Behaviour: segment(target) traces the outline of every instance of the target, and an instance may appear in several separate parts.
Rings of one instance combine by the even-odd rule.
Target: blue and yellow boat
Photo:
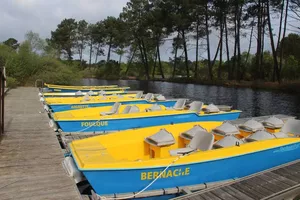
[[[96,92],[89,90],[91,91],[85,92],[81,92],[80,90],[76,92],[49,92],[39,93],[39,96],[44,98],[53,97],[80,97],[84,96],[88,94],[89,96],[93,96],[106,95],[106,96],[115,95],[134,94],[140,91],[122,91],[124,90],[116,91],[100,91]]]
[[[98,85],[94,86],[82,86],[62,85],[52,84],[44,83],[44,87],[45,86],[48,88],[67,88],[72,87],[89,89],[87,88],[115,88],[120,86],[117,85],[108,85],[96,86]]]
[[[119,197],[125,194],[138,195],[142,191],[165,191],[171,188],[176,189],[187,186],[191,186],[244,177],[276,166],[300,159],[300,137],[291,137],[287,134],[300,135],[300,125],[299,120],[288,120],[280,132],[271,133],[261,130],[253,133],[246,137],[236,137],[231,128],[225,128],[229,133],[221,138],[216,138],[215,133],[220,134],[223,130],[217,130],[223,122],[206,122],[188,123],[131,130],[74,141],[69,144],[71,155],[65,158],[64,165],[77,182],[81,182],[85,177],[98,195]]]
[[[182,103],[180,98],[173,107],[166,107],[162,105],[153,104],[121,105],[120,103],[116,103],[112,106],[107,107],[89,108],[69,111],[53,113],[52,118],[49,123],[54,130],[61,130],[65,132],[94,132],[117,131],[138,128],[153,126],[173,124],[174,123],[194,122],[201,121],[216,121],[233,120],[238,118],[241,112],[238,110],[225,110],[213,105],[206,106],[201,102],[194,102],[190,104],[189,108],[179,105]]]
[[[95,91],[93,92],[104,91],[126,91],[130,89],[130,87],[124,87],[108,88],[101,88],[95,87],[97,88],[91,87],[87,88],[71,87],[66,87],[64,88],[47,88],[48,92],[76,92],[80,90],[80,91],[84,92]]]
[[[73,98],[53,98],[55,99],[47,98],[46,97],[45,102],[49,108],[52,112],[57,112],[73,110],[79,109],[96,107],[111,106],[116,102],[120,102],[124,105],[131,104],[156,104],[163,105],[168,107],[172,107],[177,101],[177,99],[170,99],[168,100],[163,97],[163,98],[154,99],[154,95],[152,93],[148,93],[146,96],[142,97],[143,93],[138,93],[140,94],[135,94],[111,96],[103,96],[93,97],[89,96]]]

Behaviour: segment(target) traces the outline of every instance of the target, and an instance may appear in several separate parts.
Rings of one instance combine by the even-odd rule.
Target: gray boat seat
[[[234,146],[242,144],[244,144],[244,141],[239,139],[232,135],[227,135],[229,136],[226,136],[220,140],[218,141],[214,144],[214,148],[219,149],[217,148],[222,148]]]
[[[90,96],[87,92],[84,96],[82,101],[90,101],[91,99],[90,100]]]
[[[195,135],[197,134],[197,132],[201,131],[205,131],[207,130],[202,127],[198,125],[195,125],[194,127],[180,134],[180,137],[187,140],[192,140]]]
[[[143,94],[143,92],[141,91],[139,92],[137,92],[135,98],[139,98],[138,99],[142,98]]]
[[[289,138],[290,136],[286,133],[279,131],[281,132],[274,133],[274,136],[277,138]]]
[[[128,114],[131,108],[131,105],[127,105],[122,112],[122,114]]]
[[[267,128],[275,129],[282,128],[284,124],[283,120],[280,119],[273,116],[263,121],[262,124]]]
[[[275,137],[274,135],[268,132],[264,131],[258,131],[250,135],[246,138],[244,139],[248,142],[259,141],[263,140],[274,139]]]
[[[175,110],[183,110],[185,106],[187,99],[178,99],[172,108]]]
[[[163,109],[159,106],[161,105],[155,104],[153,104],[151,107],[146,109],[147,112],[156,111],[160,111]]]
[[[127,113],[138,113],[139,112],[139,108],[135,105],[133,105],[132,107],[131,105],[129,112]]]
[[[288,119],[285,123],[281,129],[281,132],[287,133],[291,133],[298,136],[300,135],[300,120],[292,119]]]
[[[220,112],[219,108],[215,105],[213,104],[209,104],[207,107],[202,109],[205,113],[209,114],[210,113],[216,113]]]
[[[88,93],[91,97],[94,93],[91,89]]]
[[[120,98],[124,98],[124,96],[119,94],[117,94],[117,97]]]
[[[247,121],[244,124],[240,125],[239,124],[239,129],[240,129],[247,132],[255,132],[264,130],[264,128],[263,124],[255,120],[251,119]]]
[[[164,96],[160,94],[156,96],[155,99],[155,100],[160,101],[166,101],[166,100],[165,96]]]
[[[224,136],[231,135],[241,134],[240,133],[240,132],[236,126],[231,124],[232,123],[226,122],[221,125],[213,129],[212,130],[213,133],[216,134]]]
[[[205,131],[197,131],[197,132],[186,148],[182,148],[171,150],[169,152],[171,156],[177,156],[187,154],[195,151],[199,149],[199,150],[204,151],[211,150],[213,146],[214,140],[214,135]]]
[[[102,91],[99,91],[98,95],[99,93],[99,96],[105,96],[106,92],[104,90],[100,90]]]
[[[106,112],[102,112],[99,114],[103,116],[106,115],[112,115],[118,113],[119,109],[121,105],[121,103],[117,102],[115,102],[110,111]]]
[[[161,129],[160,131],[153,135],[146,138],[145,137],[145,142],[146,142],[151,145],[158,146],[158,147],[167,146],[175,144],[175,140],[172,134],[165,129]]]
[[[224,105],[216,105],[220,111],[228,112],[232,110],[232,106]]]
[[[154,96],[153,93],[147,93],[144,98],[145,100],[150,101],[152,100]]]
[[[78,90],[80,91],[75,92],[75,96],[82,96],[83,95],[82,91]]]
[[[191,103],[190,104],[189,112],[190,111],[198,113],[201,111],[203,104],[203,102],[199,101],[194,101]]]

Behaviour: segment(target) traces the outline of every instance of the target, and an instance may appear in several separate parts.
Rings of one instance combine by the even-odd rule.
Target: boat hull
[[[53,112],[58,112],[72,110],[87,108],[96,107],[112,106],[115,102],[111,101],[113,102],[98,103],[94,103],[78,104],[72,104],[60,105],[50,104],[48,105],[52,111]],[[145,100],[138,100],[136,101],[121,101],[119,102],[123,105],[132,104],[154,104],[163,105],[167,107],[171,107],[174,106],[177,100],[158,101],[154,102],[149,102]]]
[[[178,123],[192,122],[207,121],[215,121],[234,120],[238,118],[241,112],[232,112],[230,113],[215,114],[203,115],[199,115],[195,113],[189,113],[173,115],[153,116],[149,117],[131,118],[115,119],[99,120],[71,121],[56,121],[57,128],[65,132],[94,132],[117,131],[126,130],[130,129],[148,127],[153,126],[166,125]]]
[[[48,88],[46,89],[50,92],[76,92],[80,90],[80,91],[84,92],[88,92],[92,89],[75,89],[59,88]],[[123,89],[121,90],[118,88],[102,88],[104,89],[98,88],[100,89],[95,89],[91,90],[94,92],[105,91],[127,91],[127,89]]]
[[[170,188],[214,182],[243,177],[249,175],[281,165],[290,162],[294,161],[300,158],[300,143],[295,143],[283,146],[252,153],[225,158],[217,160],[208,161],[200,163],[186,164],[178,166],[172,166],[153,184],[146,190],[153,190],[165,188]],[[165,167],[156,167],[158,168],[130,169],[94,170],[81,170],[95,191],[101,195],[107,195],[117,193],[137,192],[141,190],[151,183],[159,173],[165,169]]]

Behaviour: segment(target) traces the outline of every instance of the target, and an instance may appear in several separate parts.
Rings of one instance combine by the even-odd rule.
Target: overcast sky
[[[39,33],[42,38],[50,37],[51,30],[55,30],[57,25],[65,18],[74,18],[78,20],[84,19],[92,24],[109,16],[118,16],[122,9],[126,4],[127,0],[0,0],[0,41],[4,41],[11,37],[15,38],[19,41],[23,41],[25,33],[30,30],[34,32]],[[170,56],[171,46],[168,42],[160,48],[163,60],[167,60]],[[212,55],[217,47],[218,39],[213,31],[211,37]],[[244,38],[241,42],[242,50],[246,50],[248,46],[248,42],[249,38]],[[190,46],[191,50],[189,52],[189,59],[194,60],[195,58],[195,50]],[[269,49],[269,43],[266,39],[266,48]],[[204,53],[201,55],[206,58],[206,53],[203,51],[199,51]],[[87,60],[87,55],[84,55],[85,59]],[[277,28],[275,23],[275,31]],[[256,49],[254,45],[252,49]],[[113,58],[118,59],[114,55]]]

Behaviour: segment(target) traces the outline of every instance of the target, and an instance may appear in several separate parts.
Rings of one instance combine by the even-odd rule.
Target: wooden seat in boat
[[[154,96],[153,93],[147,93],[144,98],[146,101],[151,101],[152,100]]]
[[[183,110],[185,106],[187,99],[178,99],[174,105],[175,106],[167,108],[169,110]]]
[[[150,136],[145,139],[145,142],[151,145],[158,146],[158,147],[167,146],[175,144],[175,140],[172,134],[165,129],[161,129],[160,131],[155,134]]]
[[[236,135],[240,133],[237,127],[234,125],[228,122],[226,122],[221,125],[213,129],[212,130],[213,133],[216,134],[223,136],[232,135]]]
[[[239,126],[239,130],[240,129],[244,131],[252,133],[257,131],[261,131],[264,130],[264,127],[262,123],[258,122],[255,120],[252,119],[245,122],[245,123]]]
[[[201,111],[203,106],[203,102],[199,101],[194,101],[190,104],[189,111],[191,111],[197,113],[199,113]]]
[[[190,140],[188,141],[192,140],[195,135],[200,131],[206,131],[205,129],[198,125],[195,125],[194,127],[180,134],[180,137],[186,140]]]
[[[143,92],[141,91],[137,93],[135,97],[135,98],[139,99],[142,98],[143,94]]]
[[[263,127],[274,129],[279,129],[283,127],[284,125],[284,124],[283,120],[280,119],[273,116],[263,121],[262,124],[265,126]]]
[[[215,105],[213,104],[209,104],[208,106],[202,109],[205,113],[209,114],[212,113],[216,113],[220,112],[219,108]]]
[[[258,131],[250,135],[246,138],[244,139],[248,142],[258,141],[272,139],[276,138],[275,135],[265,131]]]

